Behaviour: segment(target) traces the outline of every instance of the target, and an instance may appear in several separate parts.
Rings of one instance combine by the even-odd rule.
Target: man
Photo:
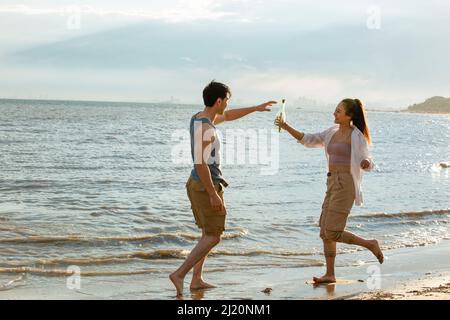
[[[187,273],[193,268],[193,276],[190,286],[191,290],[211,288],[216,287],[205,282],[202,277],[203,266],[208,253],[221,241],[221,236],[225,228],[226,210],[223,196],[224,187],[228,186],[222,175],[220,163],[220,141],[216,131],[216,125],[225,121],[233,121],[256,111],[272,111],[268,108],[277,102],[270,101],[254,107],[244,108],[225,111],[231,92],[228,86],[213,81],[203,89],[204,110],[194,115],[191,119],[190,125],[191,145],[191,152],[194,163],[194,167],[186,185],[188,195],[196,223],[202,230],[202,237],[181,266],[169,276],[177,291],[177,296],[182,296],[184,279]]]

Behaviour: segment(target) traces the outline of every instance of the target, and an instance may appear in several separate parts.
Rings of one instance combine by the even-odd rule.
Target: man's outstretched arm
[[[267,109],[272,105],[278,103],[275,101],[269,101],[267,102],[257,106],[252,107],[235,109],[227,111],[225,111],[223,115],[217,115],[214,121],[214,124],[218,124],[221,123],[225,121],[231,121],[236,120],[256,111],[262,112],[267,111],[271,111],[271,109]]]

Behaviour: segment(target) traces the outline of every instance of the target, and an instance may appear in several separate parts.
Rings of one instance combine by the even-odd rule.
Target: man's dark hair
[[[226,85],[218,82],[216,82],[213,80],[204,88],[203,93],[203,98],[205,106],[210,107],[214,105],[218,98],[224,99],[228,96],[229,97],[231,96],[231,92],[230,88]]]

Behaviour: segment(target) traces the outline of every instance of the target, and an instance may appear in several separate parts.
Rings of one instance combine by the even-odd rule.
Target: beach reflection
[[[327,283],[323,283],[321,284],[313,284],[313,288],[316,289],[317,289],[321,288],[322,290],[325,289],[327,297],[327,299],[333,299],[335,296],[335,287],[336,283],[331,283],[325,284]]]
[[[202,300],[204,298],[205,292],[207,290],[203,289],[205,290],[191,290],[191,299],[194,300]]]

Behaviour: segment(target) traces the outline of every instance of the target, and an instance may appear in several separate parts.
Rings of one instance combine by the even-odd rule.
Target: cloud
[[[369,108],[405,107],[412,103],[423,100],[430,95],[448,93],[448,87],[444,83],[439,86],[425,89],[419,84],[412,86],[405,84],[393,85],[374,80],[363,79],[355,75],[336,75],[316,73],[305,73],[284,69],[270,69],[263,71],[253,68],[234,68],[223,70],[212,70],[205,68],[194,68],[190,67],[171,69],[154,67],[135,70],[104,69],[100,72],[87,68],[25,68],[0,66],[0,96],[6,98],[30,98],[121,101],[150,102],[167,101],[173,97],[180,102],[201,104],[201,93],[205,85],[213,79],[229,84],[233,92],[231,107],[251,105],[269,100],[287,98],[291,106],[296,106],[294,102],[298,97],[307,97],[326,104],[333,104],[345,97],[357,97],[363,100]]]
[[[445,81],[447,77],[445,70],[450,69],[450,62],[446,57],[450,55],[450,45],[443,39],[445,32],[450,26],[449,22],[435,22],[434,28],[430,27],[412,33],[413,21],[393,21],[387,20],[385,28],[378,31],[372,31],[357,24],[329,27],[312,31],[292,30],[276,24],[254,24],[249,26],[242,22],[232,21],[219,24],[209,21],[175,24],[158,21],[147,22],[65,40],[17,51],[7,57],[12,64],[46,67],[88,67],[98,69],[116,68],[120,69],[161,68],[171,69],[189,66],[199,68],[208,68],[216,71],[222,68],[241,67],[257,68],[261,72],[270,69],[288,69],[303,73],[354,74],[361,78],[382,80],[393,79],[409,82],[419,74],[431,78],[435,81]]]
[[[182,0],[177,2],[173,7],[169,6],[162,8],[146,8],[146,6],[126,9],[125,8],[107,9],[97,6],[81,4],[83,5],[74,4],[63,6],[62,5],[44,8],[40,7],[34,7],[22,4],[14,5],[6,5],[0,6],[0,13],[12,14],[35,15],[44,15],[87,16],[91,15],[104,17],[108,16],[115,17],[121,17],[142,19],[159,20],[170,22],[175,22],[203,20],[218,20],[223,18],[236,16],[236,13],[218,10],[222,1],[210,0],[200,0],[188,1]]]
[[[254,99],[263,96],[268,98],[272,97],[285,98],[292,100],[302,96],[308,96],[321,101],[334,101],[342,92],[341,79],[336,78],[331,76],[315,74],[305,74],[294,72],[287,70],[268,70],[263,72],[256,70],[251,71],[245,71],[238,74],[230,80],[232,87],[241,88],[240,91],[245,92],[245,95],[250,96]]]
[[[197,94],[203,85],[212,79],[226,82],[232,85],[242,101],[253,102],[264,96],[307,96],[332,103],[343,96],[357,96],[387,105],[414,101],[418,97],[422,100],[431,94],[449,95],[450,84],[446,70],[450,69],[450,46],[447,41],[450,23],[442,14],[448,5],[433,1],[419,7],[423,15],[408,2],[377,1],[382,13],[381,30],[369,30],[366,25],[368,1],[351,1],[350,7],[331,2],[297,1],[291,0],[269,1],[252,0],[146,1],[131,0],[126,3],[97,0],[95,6],[81,6],[82,26],[81,30],[66,30],[65,26],[68,12],[59,2],[49,1],[38,7],[31,4],[0,6],[0,28],[9,31],[0,35],[1,63],[10,76],[2,78],[3,94],[18,94],[22,92],[46,92],[57,97],[81,98],[85,95],[110,99],[145,100],[163,99],[174,95],[185,101],[197,101]]]
[[[2,76],[0,80],[0,98],[31,98],[89,100],[120,101],[149,102],[166,101],[172,96],[185,103],[201,103],[201,93],[205,84],[211,80],[212,75],[209,70],[191,68],[172,70],[160,68],[145,68],[138,70],[131,70],[105,69],[100,72],[87,68],[49,68],[6,66],[0,64],[0,72]]]

